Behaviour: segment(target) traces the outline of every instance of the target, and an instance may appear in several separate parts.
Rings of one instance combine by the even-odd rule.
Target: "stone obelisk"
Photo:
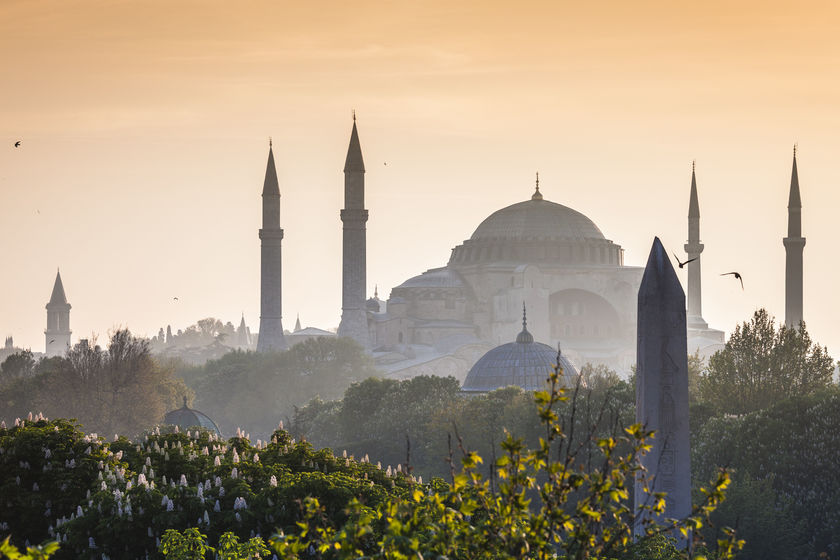
[[[659,239],[655,237],[639,290],[638,304],[636,398],[636,420],[650,430],[655,430],[652,448],[641,460],[646,470],[647,485],[650,492],[667,492],[664,517],[681,519],[689,515],[691,510],[691,482],[689,436],[688,380],[685,295],[667,254]],[[636,505],[653,503],[643,481],[637,479],[635,489]],[[643,514],[637,516],[635,530],[637,536],[644,533],[644,520],[648,517]]]

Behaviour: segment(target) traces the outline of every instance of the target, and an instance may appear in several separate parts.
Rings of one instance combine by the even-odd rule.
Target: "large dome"
[[[472,266],[503,263],[514,264],[536,264],[552,266],[623,266],[623,252],[620,246],[607,239],[593,221],[581,213],[561,204],[544,200],[538,189],[531,199],[502,208],[484,219],[468,240],[453,249],[449,263],[461,271]]]
[[[473,241],[497,239],[513,240],[536,239],[606,239],[594,222],[581,213],[560,204],[538,198],[529,200],[508,206],[493,213],[480,224],[471,237]]]

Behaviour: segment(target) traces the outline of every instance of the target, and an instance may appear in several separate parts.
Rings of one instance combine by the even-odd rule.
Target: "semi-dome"
[[[197,426],[213,432],[220,436],[222,435],[220,430],[213,420],[203,413],[197,410],[192,409],[187,406],[187,397],[183,398],[183,407],[169,412],[165,415],[164,424],[176,426],[185,430],[191,427]]]
[[[558,361],[563,373],[563,381],[567,387],[574,385],[578,373],[572,364],[557,350],[543,343],[535,342],[532,335],[527,329],[527,323],[523,312],[523,329],[514,342],[501,345],[484,354],[469,371],[461,390],[468,393],[482,393],[512,385],[521,387],[527,391],[542,390],[546,388],[546,382]]]

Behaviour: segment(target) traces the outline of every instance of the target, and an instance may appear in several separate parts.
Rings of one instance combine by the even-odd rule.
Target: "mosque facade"
[[[624,372],[635,362],[636,295],[644,269],[625,265],[622,247],[611,240],[584,214],[543,197],[538,182],[531,197],[496,211],[480,223],[469,239],[452,249],[448,264],[408,279],[392,290],[382,312],[370,314],[369,335],[374,353],[391,354],[387,370],[400,367],[393,354],[404,354],[408,362],[417,359],[418,352],[429,357],[422,363],[409,368],[431,373],[436,369],[434,362],[440,360],[445,373],[452,373],[451,357],[463,357],[466,361],[489,348],[515,339],[521,328],[521,308],[527,305],[530,328],[536,339],[553,347],[561,346],[564,354],[577,364],[604,364]],[[464,374],[472,364],[464,363]],[[475,352],[462,352],[466,346]]]

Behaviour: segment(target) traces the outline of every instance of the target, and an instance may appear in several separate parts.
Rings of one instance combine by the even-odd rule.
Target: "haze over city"
[[[0,334],[14,336],[16,345],[43,351],[44,308],[59,266],[73,314],[74,340],[122,326],[149,337],[168,324],[181,329],[208,315],[257,327],[259,312],[259,222],[268,138],[272,137],[282,198],[284,323],[336,328],[341,311],[341,221],[344,158],[355,109],[367,170],[367,291],[387,297],[390,289],[427,268],[446,265],[450,253],[494,210],[530,198],[538,170],[544,197],[584,213],[625,250],[625,264],[643,266],[654,235],[683,258],[692,159],[696,160],[703,244],[703,315],[711,326],[729,332],[761,306],[784,318],[784,247],[793,144],[797,143],[805,238],[804,315],[811,336],[834,352],[840,345],[832,232],[838,202],[838,48],[835,25],[840,9],[832,3],[712,2],[691,6],[666,2],[526,3],[331,3],[322,5],[252,2],[245,6],[219,2],[10,2],[0,6],[2,148],[0,152],[0,235],[7,253],[6,273],[0,277]],[[743,274],[745,289],[720,273],[734,270]]]

